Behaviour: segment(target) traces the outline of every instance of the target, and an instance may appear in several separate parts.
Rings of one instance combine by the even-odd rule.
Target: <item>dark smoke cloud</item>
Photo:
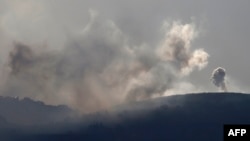
[[[223,68],[219,67],[215,69],[212,74],[211,79],[212,83],[216,86],[220,88],[222,90],[226,92],[227,91],[227,87],[225,82],[226,70]]]
[[[127,101],[140,100],[168,94],[168,91],[174,92],[176,88],[180,88],[179,83],[184,76],[183,74],[187,75],[192,72],[195,68],[201,69],[207,65],[208,54],[201,49],[190,51],[191,43],[197,32],[193,24],[183,24],[174,22],[166,32],[166,37],[160,47],[154,47],[144,44],[137,46],[132,44],[127,37],[116,25],[112,20],[104,20],[94,11],[90,11],[90,21],[80,33],[69,36],[65,45],[62,49],[54,51],[45,48],[46,46],[37,47],[28,43],[16,42],[12,50],[9,54],[8,71],[5,81],[1,86],[2,95],[7,95],[25,97],[25,96],[44,101],[50,104],[67,104],[83,112],[88,112],[110,107],[112,105]]]
[[[13,74],[17,74],[21,71],[23,71],[23,69],[28,68],[32,63],[33,59],[33,55],[32,51],[28,46],[18,43],[14,43],[15,45],[14,49],[11,51],[9,55],[10,55],[10,59],[9,66],[11,69],[11,73]]]

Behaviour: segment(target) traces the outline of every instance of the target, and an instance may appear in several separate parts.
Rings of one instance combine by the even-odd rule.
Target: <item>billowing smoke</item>
[[[28,66],[32,64],[33,58],[32,59],[33,54],[31,49],[28,47],[22,44],[16,43],[15,42],[15,46],[14,49],[10,52],[9,57],[10,55],[9,66],[11,69],[11,73],[13,74],[17,74],[24,69],[28,68]]]
[[[193,24],[185,24],[183,25],[177,22],[175,22],[167,33],[166,38],[162,47],[158,51],[162,59],[172,62],[175,67],[179,70],[180,70],[182,74],[186,75],[190,73],[196,66],[200,69],[204,68],[207,64],[207,60],[209,55],[202,49],[199,49],[194,51],[190,51],[191,43],[193,40],[197,35],[195,28]]]
[[[81,32],[69,36],[64,46],[59,50],[54,50],[46,49],[45,45],[38,46],[24,42],[15,42],[13,49],[9,54],[7,65],[7,75],[5,80],[1,87],[1,95],[7,95],[24,97],[26,96],[43,101],[50,104],[67,104],[83,112],[93,111],[112,106],[112,105],[127,101],[140,100],[168,94],[168,90],[172,92],[176,88],[180,88],[178,85],[182,80],[186,76],[196,69],[200,70],[207,65],[208,54],[202,49],[190,50],[193,39],[198,35],[194,24],[183,24],[179,22],[174,22],[166,32],[166,35],[161,44],[151,46],[145,43],[138,45],[134,45],[130,42],[128,37],[123,33],[113,21],[101,19],[96,12],[90,11],[90,21]]]
[[[227,87],[225,81],[226,72],[224,68],[219,67],[215,69],[212,74],[211,79],[212,83],[216,86],[220,88],[222,90],[226,92],[227,91]]]

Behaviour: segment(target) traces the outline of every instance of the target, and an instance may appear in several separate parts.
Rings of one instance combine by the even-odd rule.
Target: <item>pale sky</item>
[[[37,44],[46,42],[50,46],[57,48],[64,44],[71,33],[76,33],[82,30],[90,20],[89,14],[88,10],[93,10],[99,13],[101,19],[105,19],[114,22],[117,27],[129,38],[131,44],[138,45],[145,43],[152,46],[156,45],[163,37],[162,26],[164,22],[180,21],[182,23],[194,23],[199,35],[192,42],[192,49],[203,48],[209,54],[208,65],[200,71],[196,70],[192,73],[186,79],[196,86],[206,91],[217,91],[217,87],[213,86],[209,79],[213,70],[219,66],[225,68],[228,78],[228,89],[232,91],[242,91],[249,92],[248,84],[250,84],[249,66],[249,55],[250,49],[249,45],[250,35],[250,19],[249,15],[250,11],[250,0],[244,0],[190,0],[125,0],[56,0],[0,0],[0,30],[1,52],[2,56],[6,55],[8,42],[14,40]],[[0,62],[4,62],[3,57]]]

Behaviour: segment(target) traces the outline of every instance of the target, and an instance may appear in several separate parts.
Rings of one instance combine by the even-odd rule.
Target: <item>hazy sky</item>
[[[226,69],[226,73],[228,77],[228,91],[244,91],[249,92],[248,86],[250,79],[249,71],[250,67],[248,59],[250,50],[249,44],[250,30],[250,19],[249,15],[250,11],[250,0],[219,0],[221,1],[213,0],[171,0],[125,0],[65,0],[0,0],[0,35],[1,55],[6,57],[11,49],[7,46],[14,40],[31,44],[47,44],[49,48],[56,49],[60,48],[74,35],[83,30],[90,21],[89,11],[91,10],[99,13],[100,19],[109,20],[113,22],[120,31],[130,40],[130,44],[136,45],[140,45],[145,43],[150,46],[154,46],[160,43],[165,33],[162,30],[164,22],[171,23],[175,21],[185,24],[193,23],[198,33],[197,37],[191,42],[192,50],[202,48],[209,54],[208,65],[200,71],[196,70],[184,79],[205,91],[217,91],[217,87],[213,86],[209,79],[213,70],[220,66]],[[6,60],[2,56],[0,61],[3,65]]]

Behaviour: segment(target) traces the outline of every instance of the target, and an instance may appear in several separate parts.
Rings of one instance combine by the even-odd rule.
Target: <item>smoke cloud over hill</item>
[[[217,87],[226,92],[227,92],[227,88],[225,80],[226,72],[227,71],[223,68],[219,67],[215,69],[212,74],[211,79],[213,84]]]
[[[209,54],[202,49],[190,49],[194,38],[198,36],[198,32],[193,23],[184,24],[180,22],[173,22],[168,24],[170,25],[165,31],[165,36],[160,43],[153,46],[146,43],[141,43],[141,45],[136,45],[131,42],[129,38],[113,21],[103,19],[96,11],[90,10],[89,13],[90,16],[88,24],[79,33],[70,35],[60,49],[52,50],[45,44],[33,44],[15,39],[12,42],[12,49],[8,52],[9,56],[5,60],[5,65],[1,68],[4,75],[1,84],[1,95],[28,97],[44,101],[50,104],[66,104],[79,110],[85,112],[94,111],[127,101],[141,100],[168,94],[168,91],[173,91],[177,88],[184,77],[189,75],[195,69],[199,70],[207,66]]]

